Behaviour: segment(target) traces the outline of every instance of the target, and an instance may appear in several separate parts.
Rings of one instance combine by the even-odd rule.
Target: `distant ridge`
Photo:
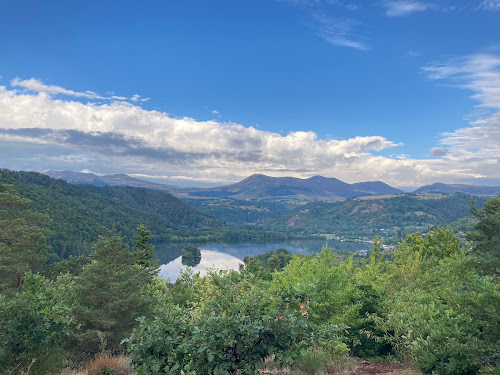
[[[92,173],[69,171],[71,170],[62,171],[50,170],[43,173],[50,177],[64,180],[70,183],[79,184],[89,184],[97,186],[125,186],[140,187],[166,191],[170,192],[174,192],[180,189],[179,187],[170,185],[155,183],[128,176],[129,175],[123,173],[119,174],[115,174],[100,176]]]
[[[155,183],[131,177],[125,174],[116,174],[101,176],[90,173],[67,171],[52,171],[44,172],[51,177],[62,179],[68,182],[78,184],[90,184],[98,186],[125,186],[142,187],[169,192],[179,197],[190,198],[224,198],[247,199],[290,199],[307,201],[326,200],[336,200],[348,198],[377,195],[402,194],[402,190],[394,188],[380,181],[364,182],[349,184],[338,179],[319,176],[303,179],[291,177],[272,177],[260,174],[250,176],[239,182],[229,185],[211,188],[183,188],[175,186]]]
[[[259,174],[255,174],[237,183],[216,188],[200,190],[190,193],[191,196],[202,196],[207,193],[212,195],[225,196],[230,196],[235,198],[244,199],[252,198],[257,199],[283,199],[290,198],[308,200],[339,200],[339,199],[373,195],[398,194],[403,193],[403,191],[392,187],[380,181],[349,184],[335,178],[330,178],[319,176],[303,179],[291,177],[272,177]]]
[[[463,193],[475,195],[500,195],[500,186],[483,186],[460,184],[454,184],[434,183],[434,184],[423,186],[413,192],[418,193],[433,193],[452,194],[460,192]]]

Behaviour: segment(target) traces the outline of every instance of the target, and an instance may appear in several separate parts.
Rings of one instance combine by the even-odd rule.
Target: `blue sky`
[[[226,184],[256,173],[280,176],[310,177],[318,174],[351,182],[381,180],[397,186],[414,186],[437,181],[500,185],[500,0],[454,1],[439,0],[349,1],[340,0],[112,1],[5,1],[0,3],[0,167],[29,170],[67,169],[87,170],[100,174],[121,172],[178,185]]]

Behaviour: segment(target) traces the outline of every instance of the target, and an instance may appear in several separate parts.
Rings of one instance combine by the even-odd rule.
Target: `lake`
[[[238,270],[245,256],[253,256],[258,255],[281,248],[285,248],[290,252],[296,254],[306,254],[319,253],[326,243],[337,252],[356,252],[369,249],[371,245],[367,243],[361,243],[344,241],[344,242],[332,240],[327,241],[323,240],[291,240],[286,242],[276,243],[258,243],[214,244],[196,245],[201,251],[201,258],[192,269],[195,272],[200,272],[201,275],[205,275],[208,269],[231,269]],[[186,265],[182,263],[181,250],[189,244],[168,245],[155,244],[156,252],[157,257],[161,266],[160,271],[160,276],[173,282],[179,277],[180,272],[186,268]]]

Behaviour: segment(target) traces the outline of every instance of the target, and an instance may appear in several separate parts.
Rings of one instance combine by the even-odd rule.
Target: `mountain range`
[[[165,191],[181,198],[194,198],[203,199],[218,198],[274,200],[319,201],[331,201],[367,196],[403,194],[403,191],[380,181],[361,182],[350,184],[335,178],[330,178],[319,176],[303,179],[291,177],[272,177],[260,174],[255,174],[239,182],[228,185],[210,188],[184,188],[176,186],[156,183],[132,177],[125,174],[115,174],[100,176],[95,174],[71,171],[57,171],[51,170],[44,173],[53,178],[62,179],[68,182],[78,184],[89,184],[99,186],[125,186],[140,187]],[[459,192],[476,195],[500,195],[500,186],[495,187],[458,184],[433,183],[435,184],[420,187],[413,193],[430,193],[451,194]]]
[[[349,184],[335,178],[328,178],[320,176],[316,176],[306,179],[290,177],[272,177],[259,174],[255,174],[239,182],[229,185],[211,188],[183,188],[175,186],[155,183],[131,177],[125,174],[118,174],[99,176],[94,174],[70,171],[56,171],[52,170],[44,173],[53,178],[62,179],[68,182],[78,184],[90,184],[98,186],[125,186],[142,187],[165,191],[182,198],[222,198],[245,199],[291,199],[308,201],[321,200],[337,200],[356,197],[377,195],[402,194],[402,190],[394,188],[380,181],[364,182]]]

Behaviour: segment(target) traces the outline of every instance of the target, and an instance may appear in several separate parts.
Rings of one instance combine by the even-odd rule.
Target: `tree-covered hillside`
[[[416,231],[426,231],[435,225],[444,225],[458,219],[472,217],[470,210],[470,202],[471,196],[459,193],[449,196],[437,196],[408,194],[387,198],[360,198],[339,202],[316,202],[305,205],[273,221],[269,226],[277,230],[283,230],[311,233],[332,233],[352,237],[364,236],[373,238],[375,234],[383,233],[389,236],[398,236]],[[478,206],[482,206],[488,198],[484,197],[475,197]]]
[[[276,219],[289,211],[289,205],[279,200],[242,200],[227,198],[205,199],[196,199],[189,198],[181,200],[202,212],[214,217],[228,224],[261,224],[272,219]]]
[[[52,221],[50,227],[54,233],[49,238],[49,242],[58,256],[63,257],[88,253],[99,235],[107,234],[113,226],[130,239],[139,225],[144,224],[153,234],[156,240],[166,240],[181,236],[193,236],[195,229],[198,236],[207,231],[219,229],[223,227],[221,222],[190,207],[168,193],[141,188],[123,187],[99,187],[87,185],[73,185],[61,180],[57,180],[36,172],[16,172],[2,169],[0,175],[4,183],[13,184],[22,197],[30,199],[32,203],[31,208],[35,211],[48,215]]]

